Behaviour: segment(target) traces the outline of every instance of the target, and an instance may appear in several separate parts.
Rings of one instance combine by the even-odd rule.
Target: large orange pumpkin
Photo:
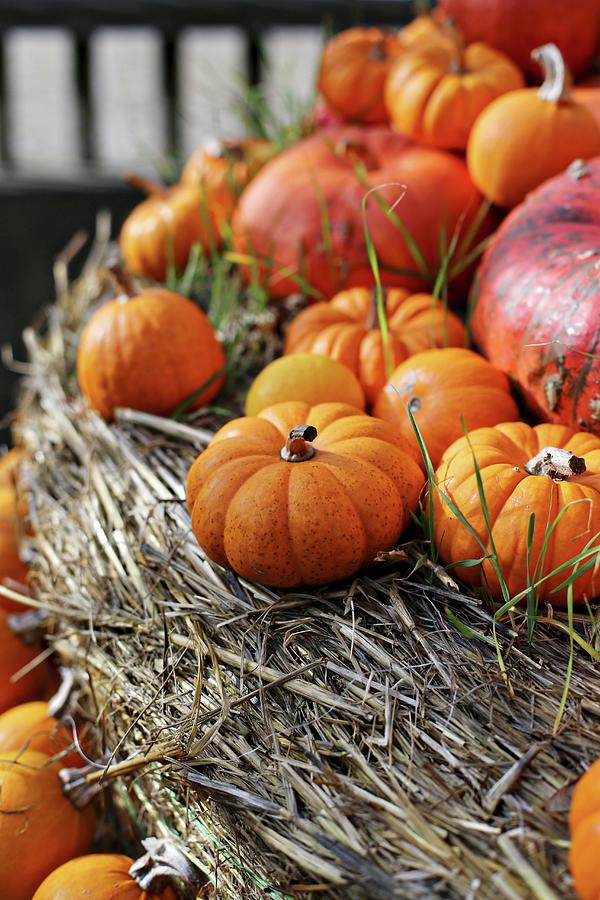
[[[519,412],[510,394],[510,384],[506,375],[469,349],[447,348],[425,351],[409,358],[396,369],[378,398],[374,408],[374,414],[394,424],[413,445],[417,447],[417,440],[407,410],[411,412],[418,426],[434,467],[438,463],[444,450],[463,433],[461,418],[469,429],[519,418]]]
[[[467,149],[468,168],[473,181],[490,200],[503,207],[514,207],[523,200],[526,194],[548,179],[564,170],[575,159],[587,159],[600,153],[600,127],[587,107],[572,99],[569,76],[559,49],[550,43],[533,52],[544,69],[545,79],[540,89],[531,88],[512,92],[495,100],[481,113],[471,131]]]
[[[485,43],[475,43],[462,48],[457,38],[451,44],[434,46],[403,56],[391,67],[385,90],[385,99],[392,126],[401,133],[421,143],[449,149],[465,149],[475,119],[491,101],[505,93],[524,87],[524,78],[519,68],[505,55]]]
[[[571,843],[569,851],[569,866],[579,900],[596,900],[600,895],[600,870],[598,866],[598,856],[600,852],[600,759],[595,761],[578,781],[573,792],[569,813],[569,824],[571,835]]]
[[[446,564],[477,559],[495,550],[499,567],[511,597],[516,597],[531,584],[573,559],[587,547],[600,549],[600,438],[559,425],[540,425],[533,428],[522,422],[510,422],[474,431],[454,443],[443,456],[435,477],[440,489],[455,505],[478,536],[486,551],[443,499],[433,488],[435,541],[441,558]],[[501,586],[491,564],[487,558],[483,564],[460,569],[461,578],[469,584],[486,584],[495,599],[502,599]],[[538,598],[560,605],[567,601],[567,588],[561,586],[574,570],[572,565],[543,582],[539,587]],[[573,584],[573,601],[594,597],[600,588],[600,575],[593,564]],[[473,456],[479,468],[491,532],[489,536],[479,492]],[[535,525],[528,552],[530,517],[535,513]],[[580,565],[583,569],[589,558]]]
[[[180,183],[202,187],[211,206],[216,204],[223,210],[223,218],[230,219],[242,191],[263,166],[267,162],[276,154],[276,146],[271,142],[257,137],[236,140],[228,139],[220,140],[214,139],[206,142],[189,157],[182,171]]]
[[[162,887],[158,878],[150,891],[142,888],[129,871],[134,862],[130,857],[118,854],[93,854],[73,859],[63,864],[45,879],[33,896],[32,900],[81,900],[91,897],[91,889],[95,900],[151,900],[158,897],[164,900],[176,900],[177,896],[172,888],[166,884]]]
[[[187,483],[187,499],[196,538],[209,558],[257,583],[285,588],[324,584],[353,575],[371,562],[378,551],[393,548],[416,508],[424,477],[405,440],[390,425],[343,404],[324,404],[311,408],[305,403],[283,403],[262,411],[259,417],[236,420],[223,428],[190,468]]]
[[[87,851],[92,841],[95,828],[95,816],[92,808],[77,810],[65,796],[58,774],[61,767],[58,762],[53,762],[44,754],[29,750],[24,752],[1,753],[0,758],[0,794],[2,798],[0,820],[0,880],[2,900],[30,900],[38,887],[50,872],[67,860]]]
[[[463,255],[470,226],[480,207],[482,197],[474,188],[463,161],[447,152],[411,146],[405,138],[386,129],[346,128],[316,134],[292,147],[267,164],[244,191],[234,217],[234,248],[244,263],[242,270],[248,280],[257,279],[267,287],[272,297],[282,297],[309,286],[315,299],[329,298],[348,287],[373,285],[373,276],[368,257],[361,204],[366,192],[375,189],[366,199],[366,223],[378,257],[383,284],[421,290],[432,286],[441,262],[440,248],[458,228],[460,235],[453,263]],[[488,221],[472,240],[476,243],[489,229]],[[415,242],[422,259],[418,260],[406,234]]]
[[[339,293],[329,302],[315,304],[302,311],[292,322],[286,334],[285,353],[307,352],[327,355],[347,366],[359,379],[369,403],[373,404],[387,381],[385,349],[377,313],[376,294],[366,288],[355,288]],[[467,341],[466,329],[460,319],[428,294],[412,294],[403,288],[391,289],[386,292],[385,304],[388,333],[388,357],[392,368],[414,353],[433,347],[464,346]]]
[[[0,715],[0,754],[7,751],[24,749],[37,751],[52,757],[62,754],[73,745],[73,738],[70,730],[53,716],[49,714],[47,701],[31,701],[14,706]],[[71,752],[60,757],[61,765],[65,767],[80,767],[86,762],[74,748]]]
[[[39,643],[27,644],[11,630],[8,623],[9,615],[5,610],[0,609],[0,714],[16,704],[38,698],[42,693],[50,673],[50,669],[47,661],[37,665],[16,681],[10,681],[11,677],[33,661],[43,649]]]
[[[129,183],[144,190],[149,194],[148,198],[134,208],[123,224],[119,239],[121,253],[127,269],[135,275],[161,281],[165,281],[170,264],[179,272],[185,267],[193,244],[199,244],[205,252],[210,253],[221,244],[221,229],[227,212],[222,202],[211,202],[201,185],[187,184],[166,188],[139,178],[131,178]]]
[[[77,369],[81,390],[96,410],[107,419],[112,419],[114,407],[125,406],[161,415],[172,413],[181,402],[206,385],[191,405],[192,409],[206,405],[218,394],[224,379],[225,355],[206,316],[193,302],[173,292],[157,288],[146,289],[135,295],[126,292],[128,286],[123,286],[121,295],[103,305],[94,313],[81,334],[77,358]]]
[[[600,127],[600,76],[595,76],[575,85],[572,92],[575,102],[584,105],[590,112]]]

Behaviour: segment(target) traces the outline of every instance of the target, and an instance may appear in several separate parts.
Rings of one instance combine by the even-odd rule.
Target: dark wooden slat
[[[77,35],[75,39],[75,68],[78,111],[78,124],[82,159],[86,161],[92,161],[95,155],[93,146],[90,74],[90,51],[88,38],[84,35]]]
[[[4,37],[0,32],[0,162],[5,165],[11,163],[11,155],[9,135],[10,122],[9,118],[7,100],[6,63],[5,42]]]
[[[163,88],[165,100],[166,129],[167,151],[172,152],[179,144],[178,97],[178,72],[176,38],[170,35],[162,40],[162,62]]]

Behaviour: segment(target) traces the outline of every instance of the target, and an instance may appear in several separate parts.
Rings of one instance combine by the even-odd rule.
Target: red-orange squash
[[[355,288],[339,293],[330,302],[316,303],[299,313],[288,328],[285,340],[285,353],[309,352],[329,356],[344,364],[358,377],[369,403],[373,404],[387,381],[385,347],[379,323],[375,293],[366,288]],[[464,346],[467,341],[466,329],[460,319],[429,294],[412,294],[403,288],[391,288],[385,294],[385,307],[388,332],[388,351],[389,362],[393,369],[410,355],[429,348],[448,346]]]
[[[123,224],[119,239],[121,254],[127,269],[134,275],[164,282],[171,265],[178,273],[185,268],[192,246],[198,243],[207,254],[220,246],[222,225],[225,219],[225,210],[222,203],[212,201],[203,190],[202,185],[184,184],[168,188],[153,184],[143,179],[131,178],[129,182],[149,193],[148,198],[135,207]]]
[[[540,425],[533,428],[522,422],[507,422],[488,428],[477,429],[452,444],[443,455],[436,477],[440,490],[432,489],[435,539],[442,562],[454,564],[496,553],[497,563],[512,599],[532,585],[537,598],[562,606],[567,600],[567,589],[563,584],[573,571],[573,564],[548,578],[560,566],[570,563],[589,546],[591,553],[576,569],[582,573],[573,583],[574,602],[595,596],[600,588],[600,576],[594,563],[600,547],[600,438],[559,425]],[[489,558],[481,564],[459,569],[460,577],[470,585],[486,585],[494,598],[503,599],[500,583]],[[479,467],[491,533],[488,533],[473,457]],[[470,525],[469,530],[442,497],[447,496]],[[535,513],[535,527],[530,541],[530,516]]]
[[[10,629],[8,622],[9,614],[4,610],[0,608],[0,714],[16,704],[35,699],[41,696],[50,673],[48,662],[43,662],[30,670],[16,681],[11,681],[12,677],[33,661],[41,652],[43,647],[38,643],[27,644]]]
[[[70,859],[87,851],[92,841],[95,828],[95,816],[92,808],[77,810],[63,792],[58,773],[61,767],[58,762],[53,762],[44,754],[33,751],[19,753],[12,752],[0,754],[0,794],[2,798],[2,813],[0,817],[0,880],[2,900],[30,900],[42,881],[58,866]]]
[[[600,760],[596,760],[577,782],[572,796],[569,814],[569,826],[571,834],[571,843],[569,851],[569,866],[579,900],[596,900],[600,895],[600,870],[598,866],[598,856],[600,852]]]
[[[276,154],[276,147],[272,142],[259,138],[213,140],[206,142],[188,158],[181,175],[180,183],[202,188],[211,206],[216,204],[222,211],[222,216],[225,220],[230,218],[242,191],[263,166],[267,162]]]
[[[81,334],[77,358],[77,369],[81,390],[92,406],[106,419],[112,419],[115,407],[123,406],[161,415],[172,413],[185,399],[199,391],[190,408],[195,409],[207,404],[217,395],[224,381],[225,354],[206,315],[191,301],[173,292],[157,288],[148,288],[133,296],[124,285],[121,294],[103,305],[94,313]]]
[[[0,753],[12,750],[32,750],[43,753],[50,757],[60,756],[61,765],[65,767],[78,767],[84,765],[85,761],[75,749],[65,755],[65,751],[73,746],[73,739],[71,731],[48,712],[48,703],[44,701],[32,701],[14,706],[0,715]]]
[[[406,441],[390,425],[343,404],[322,404],[311,409],[306,403],[283,403],[263,411],[259,417],[239,419],[225,426],[190,468],[187,483],[187,500],[196,537],[208,558],[252,581],[281,588],[324,584],[353,575],[371,562],[378,551],[393,548],[416,508],[424,477]]]
[[[421,143],[448,149],[465,149],[475,119],[490,102],[505,93],[524,87],[524,78],[519,68],[506,56],[485,43],[475,43],[462,48],[458,39],[451,42],[423,49],[399,58],[390,69],[385,89],[385,99],[392,126],[402,134]]]
[[[417,440],[407,409],[412,413],[428,451],[432,464],[436,466],[446,448],[463,433],[461,418],[469,430],[519,418],[518,409],[510,394],[510,384],[507,376],[476,353],[463,348],[446,348],[425,351],[409,358],[396,369],[378,398],[374,408],[374,415],[393,423],[416,448]]]
[[[475,243],[487,233],[490,224],[487,220],[476,237],[468,233],[481,204],[481,196],[473,186],[463,161],[447,152],[411,146],[405,138],[384,128],[362,129],[346,127],[316,134],[285,151],[265,166],[244,191],[233,218],[234,249],[244,264],[241,269],[247,280],[257,279],[273,297],[283,297],[302,289],[314,299],[326,299],[349,287],[373,285],[373,276],[366,247],[362,205],[366,192],[366,224],[377,254],[384,286],[402,286],[414,291],[430,289],[441,263],[440,249],[458,229],[459,237],[453,264],[463,256],[469,236]],[[407,234],[418,248],[416,253]]]
[[[575,159],[587,159],[600,153],[600,128],[590,110],[572,97],[568,75],[560,51],[550,43],[536,50],[535,55],[544,69],[545,79],[540,89],[530,88],[512,92],[493,101],[480,115],[472,128],[467,148],[467,162],[472,179],[486,197],[500,206],[512,208],[522,201],[529,192],[548,179],[560,173]]]
[[[143,889],[129,872],[134,860],[127,856],[116,854],[91,854],[70,860],[59,867],[46,878],[34,894],[32,900],[82,900],[93,896],[94,900],[151,900],[156,897],[165,900],[176,900],[177,896],[170,886],[159,887],[158,879],[151,891]]]

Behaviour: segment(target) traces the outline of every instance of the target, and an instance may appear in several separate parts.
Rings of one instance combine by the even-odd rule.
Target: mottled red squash
[[[546,420],[600,433],[600,157],[585,164],[576,164],[565,173],[545,183],[508,216],[485,253],[478,275],[473,297],[472,331],[476,342],[490,360],[516,380],[530,409]]]

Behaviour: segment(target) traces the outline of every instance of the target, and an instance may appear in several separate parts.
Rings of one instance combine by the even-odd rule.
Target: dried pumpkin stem
[[[106,267],[105,272],[107,276],[114,288],[118,296],[126,297],[130,298],[135,296],[136,292],[132,280],[121,264],[116,262],[111,265]]]
[[[464,73],[463,62],[463,56],[465,47],[465,43],[461,33],[456,27],[453,18],[445,18],[442,24],[444,32],[448,39],[448,45],[451,55],[449,65],[449,71],[453,74],[460,74]]]
[[[155,895],[165,890],[171,878],[179,878],[192,885],[196,885],[202,880],[198,870],[185,855],[172,841],[162,838],[150,837],[142,841],[146,853],[135,861],[129,869],[129,874],[142,890]]]
[[[571,76],[560,50],[554,43],[549,43],[535,49],[531,53],[532,58],[538,62],[543,70],[544,80],[538,91],[538,96],[544,100],[557,103],[570,100],[572,81]]]
[[[380,328],[379,320],[377,297],[377,289],[373,287],[371,294],[371,301],[366,327],[368,331]]]
[[[570,450],[548,446],[542,449],[525,465],[525,471],[529,474],[549,477],[555,481],[561,481],[572,480],[577,476],[583,475],[586,471],[585,458],[576,456]]]
[[[285,445],[280,451],[280,455],[283,460],[289,462],[302,462],[311,459],[315,453],[315,448],[308,443],[314,441],[317,436],[317,429],[310,425],[300,425],[293,428],[290,432]]]
[[[61,681],[60,686],[48,702],[48,715],[59,719],[64,716],[68,707],[74,683],[74,675],[72,669],[62,666],[58,668]]]
[[[126,184],[145,193],[149,196],[154,196],[166,193],[166,189],[163,185],[141,176],[132,174],[133,175],[127,175],[124,180]]]

